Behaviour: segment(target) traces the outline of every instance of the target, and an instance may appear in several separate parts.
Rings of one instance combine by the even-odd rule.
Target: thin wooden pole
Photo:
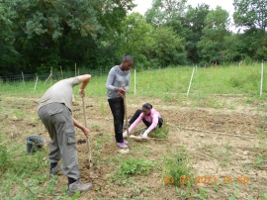
[[[262,64],[261,75],[261,80],[260,93],[260,98],[262,95],[263,86],[264,72],[264,64],[262,60]]]
[[[62,66],[60,66],[61,76],[62,80],[63,79],[63,75]]]
[[[23,86],[25,86],[25,83],[23,71],[20,73],[22,74],[22,78]]]
[[[51,76],[51,72],[48,77],[44,83],[45,85],[50,78]]]
[[[79,77],[79,67],[78,70],[77,74]]]
[[[77,76],[76,71],[76,62],[75,65],[75,78]]]
[[[136,96],[136,86],[137,82],[136,75],[136,69],[134,69],[134,93]]]
[[[52,85],[53,81],[53,67],[51,65],[50,74],[50,85]]]
[[[193,70],[190,81],[187,93],[187,97],[188,97],[190,92],[191,86],[192,83],[195,70],[195,66],[193,69]]]
[[[37,76],[36,75],[36,79],[34,87],[34,93],[36,90],[37,86],[39,77]]]

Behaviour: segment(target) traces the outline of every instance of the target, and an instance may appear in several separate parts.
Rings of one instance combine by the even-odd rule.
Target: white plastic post
[[[53,79],[53,67],[51,67],[50,72],[50,87],[52,85]]]
[[[23,86],[25,86],[24,75],[22,70],[21,75],[22,73],[22,78]]]
[[[134,93],[136,96],[136,69],[134,69]]]
[[[76,73],[76,62],[75,65],[75,78],[77,74]]]
[[[191,85],[192,83],[195,70],[195,66],[193,69],[193,70],[190,81],[187,93],[187,98],[189,96]]]
[[[37,86],[39,77],[38,79],[38,76],[36,76],[36,79],[34,87],[34,91],[35,93]]]
[[[264,64],[262,60],[262,64],[261,75],[261,80],[260,93],[260,98],[262,95],[263,86],[264,72]]]

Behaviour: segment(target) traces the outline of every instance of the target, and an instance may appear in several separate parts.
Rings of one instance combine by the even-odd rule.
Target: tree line
[[[37,0],[0,0],[0,75],[16,74],[21,72],[28,73],[38,73],[49,72],[50,66],[62,66],[63,70],[73,69],[74,63],[91,69],[104,68],[109,68],[115,64],[119,63],[123,54],[132,54],[135,60],[135,66],[139,68],[172,66],[191,64],[196,64],[203,66],[218,65],[241,61],[248,62],[259,60],[266,60],[267,54],[266,26],[267,22],[267,0],[234,0],[235,11],[233,16],[234,24],[230,25],[230,17],[228,12],[220,7],[212,9],[207,4],[200,4],[196,7],[187,4],[187,0],[156,0],[144,16],[138,13],[129,13],[135,6],[132,0]],[[230,26],[239,27],[241,31],[237,33],[230,31]]]

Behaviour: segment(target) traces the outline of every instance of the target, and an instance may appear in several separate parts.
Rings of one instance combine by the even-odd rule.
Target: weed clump
[[[172,185],[179,186],[183,184],[186,185],[190,183],[192,183],[193,175],[192,176],[193,169],[191,164],[189,161],[189,156],[185,151],[182,147],[182,149],[178,151],[172,151],[172,152],[168,154],[168,156],[164,158],[164,166],[163,170],[164,174],[164,181],[165,185],[169,185],[168,184]]]
[[[119,175],[127,176],[130,175],[144,174],[145,175],[149,174],[149,173],[152,169],[154,167],[154,163],[150,161],[146,160],[138,159],[128,158],[128,159],[124,161],[121,165],[121,169],[118,172]]]
[[[161,139],[168,139],[169,129],[169,125],[168,127],[167,123],[165,119],[163,122],[163,124],[161,128],[157,128],[152,131],[149,135],[149,137]]]

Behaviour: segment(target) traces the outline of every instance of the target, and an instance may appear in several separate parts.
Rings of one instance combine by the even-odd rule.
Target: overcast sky
[[[231,18],[230,27],[229,27],[231,31],[237,32],[239,30],[233,25],[233,21],[232,16],[234,12],[233,0],[223,0],[219,1],[213,0],[188,0],[187,2],[188,6],[189,4],[195,7],[199,4],[204,3],[210,5],[210,8],[213,9],[217,7],[217,6],[221,6],[223,9],[227,10],[230,15]],[[134,2],[137,6],[134,8],[133,12],[138,12],[142,14],[144,14],[152,5],[152,0],[134,0]]]

